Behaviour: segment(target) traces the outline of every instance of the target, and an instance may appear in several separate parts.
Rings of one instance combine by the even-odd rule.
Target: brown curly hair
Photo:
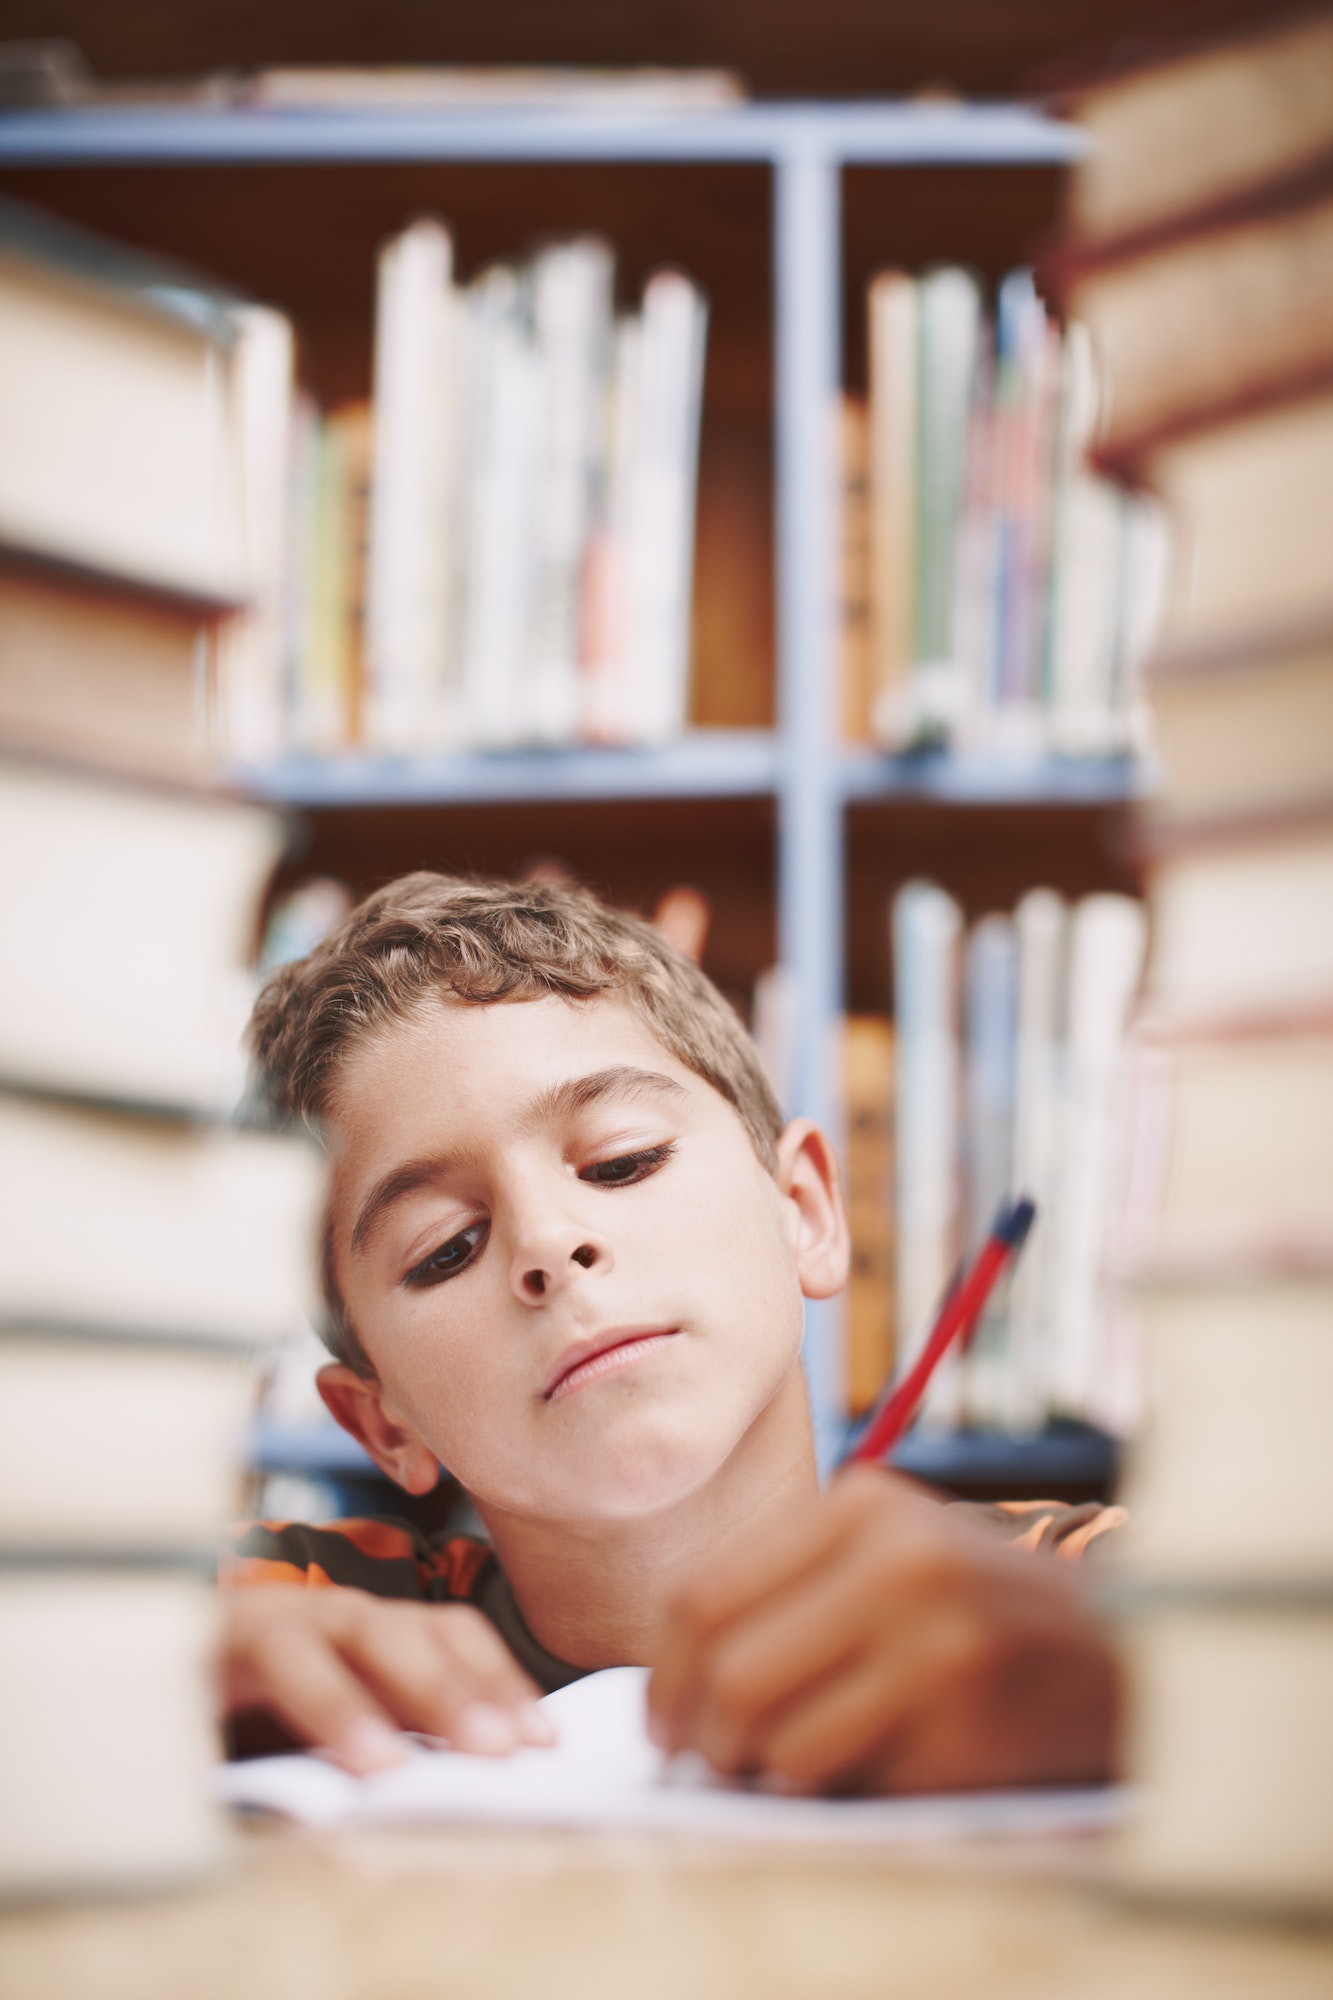
[[[585,891],[553,883],[475,880],[421,871],[400,878],[366,898],[304,958],[276,968],[258,995],[248,1033],[259,1093],[274,1116],[318,1126],[328,1115],[341,1062],[351,1049],[411,1014],[431,994],[479,1004],[556,995],[575,1000],[606,994],[621,996],[663,1046],[731,1102],[764,1165],[772,1172],[783,1116],[752,1041],[732,1009],[704,973],[641,919],[609,908]],[[331,1321],[324,1335],[334,1355],[367,1376],[374,1372],[341,1301],[326,1227],[323,1284]]]

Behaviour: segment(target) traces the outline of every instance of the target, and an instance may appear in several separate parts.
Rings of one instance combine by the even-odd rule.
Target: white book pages
[[[216,1698],[211,1679],[217,1593],[205,1577],[163,1571],[0,1568],[0,1895],[16,1897],[154,1888],[190,1881],[215,1871],[229,1855],[227,1822],[209,1798],[208,1777],[217,1754]]]
[[[1070,927],[1065,1139],[1061,1176],[1053,1204],[1051,1321],[1055,1334],[1048,1391],[1050,1404],[1063,1413],[1097,1421],[1104,1415],[1107,1380],[1107,1251],[1113,1217],[1118,1213],[1122,1195],[1128,1131],[1125,1123],[1128,1021],[1142,972],[1146,938],[1144,906],[1131,898],[1107,894],[1087,897],[1075,907]]]
[[[170,1342],[120,1339],[110,1334],[78,1335],[8,1326],[0,1330],[0,1548],[122,1552],[127,1548],[178,1548],[191,1552],[212,1547],[241,1513],[244,1430],[254,1408],[257,1383],[245,1350]]]
[[[926,1340],[958,1256],[961,1194],[958,1151],[960,1128],[959,964],[963,915],[953,899],[933,884],[908,883],[895,898],[892,912],[898,1075],[896,1102],[898,1334],[901,1367],[909,1367]],[[924,1423],[950,1429],[960,1416],[961,1371],[956,1353],[937,1369],[921,1409]]]
[[[272,1813],[320,1827],[424,1823],[487,1824],[650,1831],[753,1841],[905,1842],[1001,1834],[1052,1834],[1115,1824],[1124,1814],[1124,1796],[1112,1789],[1002,1793],[881,1800],[806,1799],[726,1785],[694,1758],[669,1761],[650,1741],[645,1727],[647,1669],[629,1667],[598,1672],[546,1698],[543,1704],[558,1728],[559,1742],[552,1750],[522,1750],[502,1760],[471,1757],[444,1749],[413,1746],[402,1765],[370,1778],[356,1779],[316,1755],[285,1757],[224,1766],[217,1774],[216,1794],[235,1809]]]
[[[378,264],[374,388],[375,423],[367,616],[368,730],[373,747],[400,754],[448,748],[454,718],[450,604],[451,548],[456,477],[457,313],[452,281],[452,242],[444,226],[423,218],[384,247]]]
[[[910,672],[914,651],[915,610],[918,354],[916,281],[903,271],[881,272],[871,284],[869,298],[872,668],[872,724],[877,740],[889,749],[901,749],[910,738],[914,720],[910,702]]]
[[[1012,918],[993,914],[979,920],[967,938],[964,960],[966,1023],[964,1094],[964,1186],[963,1245],[970,1258],[979,1250],[1002,1202],[1015,1192],[1027,1192],[1014,1179],[1013,1160],[1018,974],[1016,930]],[[1008,1320],[1009,1285],[1002,1282],[981,1318],[963,1361],[965,1405],[969,1423],[1002,1424],[1006,1411],[1006,1388],[1012,1369]]]
[[[627,594],[631,735],[636,741],[663,741],[679,733],[686,725],[688,709],[696,480],[707,308],[701,291],[678,271],[656,273],[645,287],[641,317],[639,405],[628,537]]]
[[[244,610],[222,623],[218,633],[215,678],[215,733],[223,755],[258,764],[278,757],[287,748],[288,694],[286,675],[285,579],[295,553],[290,546],[288,497],[292,446],[295,360],[293,328],[285,316],[269,307],[244,305],[234,308],[237,336],[231,359],[233,425],[239,477],[244,564],[249,584],[249,601]]]
[[[468,293],[467,366],[469,389],[465,452],[466,517],[462,547],[465,575],[461,646],[462,695],[467,739],[476,748],[500,748],[532,739],[531,633],[535,584],[536,530],[546,387],[542,358],[533,340],[526,284],[521,274],[508,267],[495,267],[475,282]]]
[[[545,249],[533,261],[530,277],[534,334],[544,381],[536,518],[530,666],[530,703],[524,702],[526,728],[538,741],[560,745],[577,734],[581,704],[579,671],[585,555],[593,525],[605,447],[605,407],[611,344],[613,257],[608,245],[596,238],[582,238]]]
[[[304,1138],[160,1121],[0,1094],[0,1320],[105,1327],[143,1335],[199,1336],[240,1341],[280,1338],[314,1305],[316,1240],[324,1177],[322,1158]]]
[[[1051,1321],[1053,1206],[1060,1177],[1064,1124],[1064,1052],[1068,914],[1064,900],[1052,891],[1038,888],[1019,900],[1014,916],[1018,953],[1018,989],[1013,1152],[1013,1185],[1036,1201],[1037,1219],[1012,1276],[1009,1294],[1009,1362],[1003,1392],[1002,1425],[1016,1433],[1038,1428],[1046,1413],[1044,1401],[1050,1372],[1047,1357],[1054,1336]]]
[[[282,847],[282,822],[268,810],[215,797],[153,791],[16,762],[0,762],[0,944],[6,963],[0,986],[0,1074],[12,1081],[193,1110],[230,1111],[245,1082],[241,1035],[255,991],[250,959],[257,903]]]

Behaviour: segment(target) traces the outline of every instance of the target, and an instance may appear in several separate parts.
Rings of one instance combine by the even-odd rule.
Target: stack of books
[[[287,1332],[309,1302],[320,1171],[306,1140],[246,1127],[232,1116],[244,1079],[237,1039],[247,1011],[259,898],[283,842],[280,821],[207,786],[205,673],[220,614],[247,590],[231,381],[235,345],[228,304],[182,277],[8,210],[0,218],[0,810],[0,1613],[0,1892],[17,1896],[160,1884],[206,1872],[224,1850],[207,1785],[218,1742],[212,1660],[214,1545],[237,1506],[255,1347]]]
[[[1141,1019],[1124,1260],[1145,1337],[1151,1404],[1125,1493],[1132,1515],[1120,1580],[1130,1687],[1129,1762],[1145,1808],[1120,1857],[1123,1879],[1151,1890],[1308,1910],[1333,1908],[1333,846],[1333,109],[1333,16],[1326,9],[1257,16],[1225,41],[1157,56],[1086,87],[1075,106],[1098,145],[1073,182],[1071,226],[1051,276],[1103,348],[1109,390],[1097,449],[1103,466],[1156,492],[1171,511],[1180,545],[1161,639],[1145,670],[1163,751],[1163,792],[1145,832],[1151,935]]]
[[[331,757],[354,750],[400,756],[583,742],[657,742],[683,730],[688,713],[696,476],[706,322],[704,296],[683,273],[663,269],[647,280],[638,312],[616,313],[614,252],[596,236],[552,242],[523,263],[496,265],[460,285],[451,235],[440,221],[422,217],[385,245],[378,260],[373,400],[322,415],[294,391],[292,331],[279,315],[253,308],[245,320],[241,382],[261,588],[255,606],[223,639],[219,677],[221,741],[229,756],[256,763],[290,753]]]
[[[1053,320],[1026,268],[1009,273],[988,311],[979,279],[967,269],[947,265],[916,276],[895,269],[879,273],[869,290],[870,397],[863,423],[844,424],[845,504],[849,516],[868,515],[847,537],[865,548],[868,606],[864,632],[845,633],[848,727],[897,751],[943,746],[986,754],[1108,756],[1143,748],[1136,668],[1156,623],[1163,585],[1167,541],[1162,509],[1148,496],[1119,489],[1086,463],[1100,408],[1098,374],[1087,326]]]

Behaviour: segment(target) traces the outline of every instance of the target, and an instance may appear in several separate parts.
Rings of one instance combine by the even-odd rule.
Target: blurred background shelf
[[[877,267],[965,261],[990,285],[1050,226],[1081,135],[1018,102],[758,101],[691,115],[500,111],[266,110],[213,106],[12,110],[0,114],[0,189],[74,222],[185,263],[289,313],[299,329],[303,378],[325,408],[369,393],[375,249],[414,213],[447,214],[466,276],[523,242],[593,230],[615,243],[627,292],[663,263],[683,266],[709,294],[710,323],[700,455],[692,730],[662,748],[510,752],[399,763],[367,757],[295,758],[231,774],[251,794],[302,810],[306,843],[277,880],[280,895],[305,873],[333,874],[359,893],[411,867],[511,873],[552,858],[614,901],[645,909],[674,882],[697,882],[714,909],[705,968],[743,1006],[768,965],[785,967],[793,1009],[788,1107],[839,1133],[843,1114],[834,1032],[847,1006],[884,1012],[890,995],[885,900],[909,874],[929,873],[977,915],[1043,880],[1067,896],[1129,885],[1122,816],[1146,779],[1130,761],[886,755],[841,744],[837,708],[837,484],[830,476],[829,416],[844,388],[865,386],[865,285]],[[808,1311],[807,1359],[820,1446],[827,1461],[842,1430],[844,1401],[837,1312],[818,1301]]]
[[[238,765],[228,772],[229,781],[251,795],[297,806],[403,805],[776,796],[789,781],[789,747],[774,731],[694,730],[675,742],[656,747],[592,747],[454,755],[418,760],[358,756],[290,757],[268,766]],[[847,802],[913,799],[980,805],[1100,805],[1126,802],[1152,790],[1151,768],[1131,758],[1009,757],[939,752],[897,756],[851,747],[835,755],[829,785]]]
[[[0,161],[26,165],[408,160],[772,161],[822,156],[851,163],[953,164],[1068,163],[1086,148],[1081,134],[1022,105],[889,102],[745,104],[732,109],[683,113],[530,109],[440,110],[291,109],[237,107],[40,109],[7,112],[0,124]]]

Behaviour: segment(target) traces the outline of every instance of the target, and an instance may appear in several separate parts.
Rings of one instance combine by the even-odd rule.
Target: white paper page
[[[218,1797],[239,1810],[268,1812],[317,1827],[459,1823],[674,1831],[718,1838],[813,1841],[904,1841],[1013,1834],[1041,1835],[1099,1829],[1123,1818],[1127,1794],[1115,1788],[1054,1789],[876,1800],[837,1800],[794,1798],[723,1784],[694,1759],[667,1760],[648,1738],[645,1728],[647,1669],[619,1668],[586,1677],[544,1700],[561,1739],[555,1748],[522,1750],[505,1759],[488,1759],[413,1744],[405,1763],[370,1777],[356,1779],[320,1757],[303,1753],[222,1766],[217,1775]]]

